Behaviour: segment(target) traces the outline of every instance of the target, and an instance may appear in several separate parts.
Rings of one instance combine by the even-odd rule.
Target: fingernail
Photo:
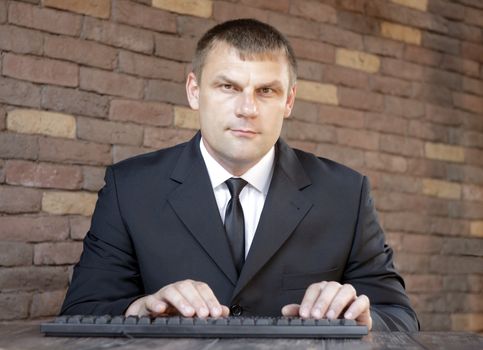
[[[309,310],[305,307],[303,308],[301,308],[300,311],[300,315],[303,317],[308,317],[309,315]]]
[[[209,314],[209,310],[205,307],[201,307],[203,308],[200,308],[199,313],[203,315],[207,315]]]
[[[157,312],[161,312],[162,310],[162,305],[160,304],[156,304],[155,307],[155,311]]]
[[[333,319],[335,318],[335,313],[332,309],[328,311],[326,315],[328,317],[326,318]]]
[[[312,313],[315,318],[321,318],[321,310],[317,308],[318,309],[313,310],[313,312]]]
[[[184,306],[182,307],[185,312],[188,313],[192,313],[195,311],[189,306]]]
[[[222,311],[221,307],[220,307],[216,306],[218,307],[213,307],[212,312],[213,315],[217,315],[215,316],[221,315]]]
[[[353,318],[353,314],[350,312],[348,312],[343,316],[347,319],[351,319]]]

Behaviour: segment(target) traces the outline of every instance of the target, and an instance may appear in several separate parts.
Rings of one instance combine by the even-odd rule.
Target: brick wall
[[[10,320],[38,318],[56,314],[63,299],[72,265],[78,258],[106,165],[142,153],[190,139],[198,126],[196,115],[188,107],[183,83],[198,35],[216,23],[236,17],[254,17],[274,25],[290,37],[300,62],[298,97],[292,119],[287,122],[283,133],[292,145],[341,162],[367,174],[372,182],[376,203],[390,243],[396,251],[396,261],[407,282],[407,288],[425,330],[483,330],[483,3],[479,0],[273,0],[137,0],[30,0],[26,1],[0,0],[0,295],[1,319]]]

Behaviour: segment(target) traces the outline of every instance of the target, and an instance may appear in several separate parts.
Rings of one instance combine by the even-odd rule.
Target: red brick
[[[483,80],[473,79],[465,77],[463,77],[463,89],[464,91],[483,96]]]
[[[37,136],[22,134],[0,132],[0,157],[6,158],[37,159],[39,149],[38,144],[38,140]]]
[[[471,41],[476,43],[480,43],[483,37],[483,34],[479,28],[467,25],[463,23],[459,22],[452,22],[448,29],[448,35],[460,39],[464,41]]]
[[[438,85],[425,83],[414,83],[413,86],[414,86],[413,95],[419,98],[420,100],[435,104],[439,104],[443,106],[448,106],[448,107],[452,105],[452,93],[450,89],[442,85]]]
[[[365,34],[377,34],[379,29],[379,21],[375,18],[351,12],[343,11],[338,11],[337,16],[337,23],[338,27],[350,30],[354,32]]]
[[[28,27],[44,31],[74,36],[79,35],[81,27],[82,16],[76,15],[69,13],[46,8],[42,8],[18,2],[11,2],[9,5],[9,10],[8,14],[9,22],[22,26]]]
[[[287,35],[311,39],[319,39],[319,27],[317,23],[288,15],[271,12],[268,16],[268,23],[276,28],[281,32]]]
[[[318,153],[317,152],[317,147],[318,143],[301,141],[293,140],[286,140],[291,147],[315,154],[320,154]],[[281,137],[286,138],[284,133],[285,129],[283,129],[282,132]]]
[[[198,38],[204,33],[210,29],[218,23],[213,19],[200,18],[191,16],[178,15],[177,18],[178,33],[183,36],[188,36]],[[214,6],[214,11],[216,11],[219,3],[217,1]]]
[[[183,62],[190,62],[194,54],[196,46],[196,40],[192,38],[179,37],[171,35],[159,34],[155,34],[155,54],[158,56],[167,58]]]
[[[142,80],[128,75],[83,67],[80,68],[80,85],[81,89],[98,92],[98,93],[133,98],[141,98],[143,94],[144,85]]]
[[[293,140],[307,141],[324,142],[334,142],[335,140],[334,128],[329,126],[317,124],[308,123],[294,120],[288,120],[285,125],[286,131],[286,138]]]
[[[108,112],[109,100],[107,96],[102,96],[95,93],[81,91],[74,89],[52,86],[44,86],[42,90],[42,107],[47,109],[78,115],[85,115],[95,117],[106,117]]]
[[[319,38],[321,41],[329,43],[334,45],[356,50],[363,51],[363,42],[361,34],[356,34],[350,31],[345,30],[331,25],[322,24],[320,30],[320,34]]]
[[[40,87],[36,85],[26,82],[19,81],[3,77],[0,80],[0,103],[7,103],[13,105],[36,107],[40,107]]]
[[[134,75],[150,78],[172,80],[179,82],[185,81],[185,77],[184,64],[179,63],[168,60],[133,53],[126,51],[121,51],[119,55],[119,65],[120,71]]]
[[[418,316],[421,327],[421,331],[448,331],[452,330],[452,324],[451,315],[448,313],[432,313],[418,312]]]
[[[408,131],[407,135],[415,137],[419,139],[427,140],[435,142],[448,143],[448,130],[446,126],[436,125],[432,123],[428,123],[416,120],[411,120],[408,127],[407,131]]]
[[[480,257],[474,256],[445,256],[440,255],[431,257],[431,271],[443,274],[476,274],[481,272],[483,268],[483,259]]]
[[[411,62],[418,63],[426,65],[435,66],[439,66],[443,60],[443,56],[441,53],[418,46],[412,45],[406,45],[404,52],[404,59]]]
[[[408,292],[432,292],[436,290],[441,290],[443,283],[443,276],[438,276],[427,274],[422,275],[409,275],[405,276],[406,288]]]
[[[78,262],[80,255],[82,251],[82,242],[59,242],[57,243],[40,243],[35,245],[34,250],[34,265],[55,265],[72,264]]]
[[[313,40],[304,39],[298,38],[290,38],[290,43],[291,43],[297,57],[298,58],[303,58],[311,60],[316,61],[327,63],[334,63],[335,59],[335,51],[333,46],[326,44]]]
[[[289,0],[270,1],[269,2],[262,0],[241,0],[240,2],[243,4],[254,7],[258,7],[264,9],[272,10],[280,12],[289,12],[290,2]]]
[[[34,242],[63,240],[67,238],[69,233],[67,218],[58,216],[0,216],[0,239],[3,240],[11,241]]]
[[[444,290],[451,291],[460,291],[477,293],[483,291],[483,277],[480,275],[444,275],[443,286]]]
[[[89,230],[91,222],[91,218],[83,216],[73,216],[69,218],[70,230],[70,238],[74,240],[83,240],[86,234]]]
[[[320,105],[319,110],[317,121],[322,124],[332,124],[334,125],[352,128],[362,128],[364,125],[364,120],[363,113],[355,110],[332,106],[324,105]]]
[[[408,175],[403,175],[391,174],[391,176],[382,176],[378,183],[381,190],[393,191],[397,191],[411,193],[417,193],[421,192],[421,185],[420,181],[416,178],[412,177]]]
[[[6,126],[6,111],[3,106],[0,105],[0,131],[3,130],[5,130]]]
[[[222,2],[214,2],[213,7],[213,13],[212,17],[218,22],[221,22],[238,18],[252,18],[257,19],[263,22],[268,22],[270,12],[263,10],[239,4],[234,4]],[[204,32],[204,28],[203,31],[200,27],[200,32]],[[197,34],[200,35],[200,33]]]
[[[2,293],[10,291],[38,290],[57,289],[66,288],[68,283],[68,268],[63,266],[31,266],[27,267],[16,267],[5,269],[0,269],[0,284],[2,287]]]
[[[461,90],[462,84],[462,78],[460,74],[458,74],[428,67],[423,68],[423,80],[429,83],[433,84],[440,85],[450,88],[454,90]]]
[[[404,157],[382,154],[384,153],[370,152],[365,152],[364,157],[364,162],[365,166],[371,169],[382,170],[382,171],[402,173],[406,172],[407,166],[406,160]]]
[[[340,87],[339,86],[338,91],[339,100],[341,106],[353,108],[358,109],[376,111],[382,111],[384,108],[384,100],[383,95],[375,93],[367,92],[355,89]]]
[[[146,127],[144,135],[144,146],[154,148],[165,148],[173,146],[182,142],[186,142],[192,138],[196,132],[195,130],[181,129],[169,129],[150,127]]]
[[[83,34],[86,39],[97,41],[113,46],[150,54],[153,50],[154,46],[153,36],[151,32],[144,30],[123,25],[99,20],[91,17],[85,17],[84,21]]]
[[[412,94],[412,83],[402,80],[395,78],[380,76],[371,76],[369,80],[370,82],[370,87],[372,91],[379,92],[389,95],[396,95],[406,97],[410,97]]]
[[[465,161],[466,163],[476,165],[483,166],[483,151],[475,149],[465,149]],[[483,200],[483,194],[482,196],[482,202]]]
[[[424,144],[422,141],[401,136],[393,135],[382,134],[380,137],[380,150],[385,152],[394,154],[398,154],[410,157],[422,157],[424,154]]]
[[[0,160],[0,183],[4,183],[5,181],[5,162],[4,160]]]
[[[482,256],[483,248],[483,240],[479,239],[471,239],[466,237],[464,238],[445,238],[442,249],[442,254],[455,255],[461,255]]]
[[[293,15],[306,18],[314,21],[332,23],[337,23],[337,14],[336,10],[332,7],[319,2],[320,1],[309,0],[305,1],[290,2],[290,6],[289,13]]]
[[[433,122],[445,125],[458,126],[462,124],[462,116],[456,111],[454,109],[446,108],[439,106],[430,104],[426,104],[426,111],[425,118],[430,121]]]
[[[178,83],[166,81],[156,80],[149,80],[146,88],[145,95],[145,100],[152,100],[164,102],[172,103],[177,105],[188,106],[188,101],[186,95],[185,84]]]
[[[319,109],[320,104],[306,101],[300,100],[295,103],[292,111],[291,118],[294,119],[304,121],[311,123],[316,123],[318,119]]]
[[[428,2],[428,10],[432,13],[438,14],[442,16],[450,19],[454,19],[460,21],[464,19],[464,6],[450,2],[441,0],[432,0]]]
[[[78,85],[78,77],[79,71],[77,65],[61,61],[41,58],[35,58],[31,56],[24,56],[8,53],[4,56],[3,65],[3,74],[15,78],[41,83],[46,83],[56,85],[69,86],[74,87]]]
[[[20,187],[8,186],[0,186],[0,212],[9,213],[19,213],[38,212],[40,208],[42,193],[35,189],[29,189]]]
[[[337,129],[336,131],[337,143],[340,144],[368,150],[375,150],[379,148],[379,134],[371,131],[360,130],[344,129]]]
[[[300,79],[322,81],[325,74],[325,67],[321,63],[317,62],[300,59],[297,63],[298,63],[297,72],[297,78]]]
[[[0,266],[15,266],[32,265],[33,251],[33,247],[31,244],[12,242],[0,242]]]
[[[155,31],[176,33],[176,15],[148,6],[143,6],[124,0],[117,0],[113,2],[113,10],[112,17],[114,21],[130,25],[134,27],[141,27],[155,30]]]
[[[423,69],[421,66],[399,60],[388,58],[383,58],[382,61],[381,72],[388,75],[397,77],[409,80],[421,80],[423,73]]]
[[[368,85],[369,74],[356,70],[349,68],[338,66],[329,66],[324,72],[323,79],[325,82],[332,83],[338,85],[353,87],[357,88],[366,89]]]
[[[83,183],[82,188],[87,190],[94,191],[98,191],[103,187],[104,183],[104,179],[105,167],[97,167],[83,166],[82,169],[83,179]]]
[[[54,316],[59,314],[64,298],[67,290],[63,289],[61,290],[47,291],[39,293],[33,295],[32,303],[30,306],[30,317],[41,317]]]
[[[6,25],[2,25],[0,28],[0,49],[8,51],[12,51],[17,53],[34,54],[42,54],[42,45],[43,41],[42,34],[35,31],[17,27]]]
[[[32,296],[28,293],[21,293],[16,292],[12,293],[4,293],[0,294],[0,308],[3,310],[0,316],[0,320],[15,320],[27,318],[29,315],[29,304],[30,306]],[[0,8],[1,11],[1,5]]]
[[[415,273],[425,273],[429,272],[430,257],[424,254],[415,254],[402,252],[395,256],[395,265],[398,270],[402,273],[406,274]]]
[[[1,3],[0,1],[0,23],[5,23],[7,20],[7,3],[6,1],[2,1]]]
[[[477,10],[473,8],[465,8],[465,19],[464,17],[465,22],[479,27],[483,27],[483,11]]]
[[[362,13],[364,13],[367,0],[340,0],[337,5],[344,9],[351,11]]]
[[[374,113],[364,113],[363,120],[363,127],[370,130],[380,131],[390,133],[397,134],[401,134],[405,135],[407,131],[408,123],[406,119],[395,117],[397,116],[390,116],[386,114]]]
[[[359,168],[363,167],[364,163],[364,155],[363,151],[354,148],[337,145],[321,143],[317,143],[313,152],[323,157],[328,158],[354,168]]]
[[[80,188],[82,177],[81,171],[79,167],[61,165],[57,165],[46,163],[41,163],[22,161],[11,160],[7,161],[6,170],[6,183],[13,185],[20,185],[28,187],[62,188],[65,189],[76,189]]]
[[[428,233],[430,230],[430,218],[425,215],[421,215],[416,213],[402,212],[396,212],[392,213],[384,213],[384,225],[387,230],[398,230],[407,232]]]
[[[139,147],[129,146],[117,145],[113,145],[113,162],[116,163],[129,158],[142,154],[150,152],[155,150],[155,148]],[[144,143],[148,142],[152,142],[156,143],[158,142],[152,139],[153,133],[149,134],[151,135],[145,136]],[[190,139],[187,136],[185,139],[179,141],[186,141]],[[169,144],[174,145],[175,143]],[[162,147],[167,147],[166,145]]]
[[[423,103],[410,99],[398,98],[400,97],[384,96],[385,107],[385,111],[393,115],[402,116],[406,118],[418,118],[424,115],[425,111]]]
[[[117,56],[117,51],[114,49],[98,43],[74,38],[49,35],[45,37],[44,48],[44,55],[52,57],[72,61],[83,64],[107,69],[111,69],[115,67]]]
[[[77,117],[77,135],[79,139],[83,139],[89,141],[95,141],[101,143],[120,144],[141,145],[143,138],[143,128],[137,125],[107,121],[97,119]]]
[[[448,32],[449,22],[445,19],[430,13],[420,11],[411,9],[408,9],[408,14],[407,18],[405,22],[409,25],[414,27],[421,28],[434,32],[439,32],[445,34]]]
[[[111,164],[111,150],[109,145],[61,139],[51,138],[40,138],[39,143],[40,148],[39,155],[39,160],[67,163],[97,165],[107,165]]]
[[[135,122],[143,125],[166,126],[173,124],[173,110],[172,106],[164,103],[142,101],[126,100],[112,100],[111,103],[109,113],[109,119],[114,120]]]
[[[478,114],[482,112],[483,110],[483,98],[474,96],[472,95],[461,93],[453,92],[453,101],[454,105],[468,111],[473,112]]]
[[[383,56],[388,56],[397,58],[402,57],[403,53],[404,44],[393,40],[372,36],[367,36],[367,35],[363,37],[364,47],[364,51],[367,52],[377,54]]]
[[[441,35],[424,32],[422,39],[422,45],[425,47],[450,54],[456,55],[460,55],[460,44],[458,40],[454,39]]]

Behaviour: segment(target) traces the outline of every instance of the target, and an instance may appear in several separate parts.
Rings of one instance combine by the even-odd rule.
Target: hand
[[[370,313],[370,302],[367,296],[363,295],[357,296],[354,287],[349,284],[342,285],[333,281],[330,282],[324,281],[322,282],[313,284],[309,286],[300,305],[296,304],[291,304],[287,305],[282,308],[282,315],[287,316],[299,316],[303,318],[311,318],[320,319],[324,317],[331,319],[339,318],[343,314],[344,319],[353,319],[360,323],[366,325],[370,331],[372,327],[372,319]]]
[[[230,314],[228,307],[220,304],[211,289],[206,283],[190,280],[184,280],[165,286],[155,293],[138,299],[131,304],[125,312],[125,316],[135,315],[140,316],[150,316],[154,317],[164,315],[171,315],[180,314],[185,317],[191,317],[195,316],[202,317],[226,317]]]

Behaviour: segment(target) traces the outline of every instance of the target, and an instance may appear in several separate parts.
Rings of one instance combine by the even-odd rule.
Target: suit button
[[[232,315],[234,316],[238,316],[242,315],[243,309],[240,305],[236,304],[232,305],[231,304],[230,310]]]

